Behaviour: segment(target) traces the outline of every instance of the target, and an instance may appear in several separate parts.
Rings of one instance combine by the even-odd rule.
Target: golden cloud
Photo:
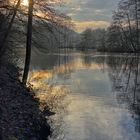
[[[73,21],[73,22],[75,25],[75,29],[77,32],[81,32],[85,30],[87,28],[97,29],[98,28],[106,28],[111,24],[109,22],[105,21]]]

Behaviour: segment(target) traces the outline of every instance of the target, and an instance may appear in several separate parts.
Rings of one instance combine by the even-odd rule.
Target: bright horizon
[[[113,9],[114,10],[115,10],[117,6],[117,4],[120,0],[85,0],[68,0],[65,5],[64,7],[60,7],[60,11],[64,12],[64,13],[72,18],[72,22],[73,22],[75,26],[74,30],[79,33],[83,31],[87,28],[95,29],[100,28],[107,28],[110,24],[112,16]],[[27,6],[28,6],[28,0],[22,0],[22,5]]]
[[[28,6],[28,0],[22,0],[22,4],[25,6]]]
[[[97,29],[98,28],[107,28],[110,24],[112,16],[112,14],[113,10],[117,9],[117,5],[120,0],[69,0],[63,10],[66,14],[72,18],[72,20],[75,24],[75,29],[77,32],[81,32],[87,28]]]

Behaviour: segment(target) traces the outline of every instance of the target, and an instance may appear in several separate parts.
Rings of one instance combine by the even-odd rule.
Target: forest
[[[106,29],[96,29],[94,30],[90,29],[90,28],[85,30],[81,35],[81,40],[82,40],[79,45],[80,47],[82,43],[82,45],[84,49],[89,48],[97,49],[97,51],[117,52],[139,52],[140,33],[139,29],[140,23],[140,2],[136,0],[121,0],[118,4],[118,8],[117,10],[113,12],[111,25]]]

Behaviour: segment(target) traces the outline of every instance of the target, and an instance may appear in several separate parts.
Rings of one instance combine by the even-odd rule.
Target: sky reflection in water
[[[64,90],[59,90],[55,94],[61,94],[64,98],[61,97],[55,105],[54,103],[55,109],[57,107],[56,115],[50,118],[53,123],[54,132],[51,140],[139,140],[140,138],[139,129],[140,119],[139,108],[133,108],[131,102],[133,96],[131,91],[131,86],[129,86],[127,93],[122,92],[122,88],[126,83],[125,81],[123,86],[122,86],[124,79],[122,78],[128,76],[130,66],[125,66],[125,62],[131,62],[130,58],[119,55],[116,57],[101,55],[90,54],[76,53],[71,53],[70,55],[66,56],[62,54],[60,56],[57,54],[45,56],[45,55],[38,59],[33,55],[32,62],[33,60],[32,70],[31,75],[33,75],[31,82],[34,84],[39,85],[38,88],[41,89],[38,94],[40,94],[42,90],[44,86],[53,85],[55,90],[56,89],[60,88]],[[50,94],[50,92],[46,93],[47,90],[43,90],[43,95]],[[132,69],[131,77],[134,77],[134,73]],[[121,82],[117,84],[116,79]],[[134,83],[133,82],[130,78],[130,83]],[[44,85],[42,86],[37,83],[41,83]],[[36,65],[42,62],[40,66]],[[119,78],[121,74],[122,79]],[[48,59],[53,61],[47,61]],[[51,92],[54,93],[54,90]]]

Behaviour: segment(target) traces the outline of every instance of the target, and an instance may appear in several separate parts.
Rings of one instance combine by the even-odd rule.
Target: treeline
[[[85,51],[83,50],[92,49],[97,49],[99,51],[105,51],[106,49],[105,43],[106,39],[106,30],[104,29],[99,29],[93,30],[89,28],[87,29],[83,32],[82,32],[80,36],[81,36],[80,39],[79,43],[77,44],[76,48]]]
[[[114,13],[113,11],[112,21],[111,25],[105,30],[106,29],[95,29],[97,30],[86,29],[81,35],[81,41],[78,45],[79,49],[81,47],[83,50],[89,48],[93,48],[98,50],[99,51],[121,52],[139,52],[140,50],[140,1],[138,0],[121,0],[118,4],[118,8]]]

